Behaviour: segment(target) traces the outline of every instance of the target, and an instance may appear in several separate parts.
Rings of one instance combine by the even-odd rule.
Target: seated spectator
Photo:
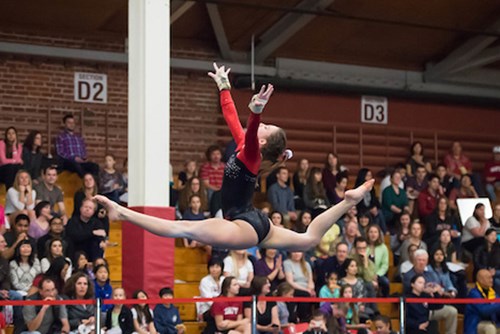
[[[404,241],[410,238],[410,229],[409,227],[411,222],[411,218],[409,212],[405,212],[400,215],[396,225],[396,229],[395,233],[391,235],[391,249],[393,253],[394,259],[394,265],[398,265],[401,250],[401,246]]]
[[[424,221],[435,211],[439,198],[445,196],[440,185],[439,180],[436,174],[429,174],[427,178],[428,180],[428,184],[427,188],[421,191],[417,199],[418,209],[418,213],[420,220]]]
[[[225,277],[222,275],[224,267],[224,263],[220,259],[216,257],[212,257],[209,261],[207,265],[208,269],[208,275],[202,278],[199,285],[200,297],[205,298],[213,298],[219,296],[221,293],[221,288]],[[197,305],[198,313],[200,320],[207,320],[207,313],[210,309],[212,302],[198,302]]]
[[[45,277],[50,277],[54,282],[57,290],[62,292],[64,288],[67,275],[69,271],[70,265],[70,261],[62,257],[58,257],[53,260],[48,269],[45,273],[39,273],[34,279],[31,287],[28,292],[28,296],[38,292],[38,288],[37,288],[39,281]]]
[[[406,332],[410,334],[417,334],[426,333],[429,326],[429,320],[431,320],[435,312],[442,311],[442,305],[429,303],[407,303]],[[407,298],[430,298],[439,297],[436,291],[437,287],[427,284],[424,275],[418,274],[413,276],[410,282],[411,288],[406,294]],[[447,333],[455,333],[455,331],[451,332],[451,328],[447,327]],[[456,318],[455,320],[455,329],[456,327]]]
[[[259,333],[265,334],[278,333],[280,329],[280,325],[278,312],[278,308],[276,302],[262,301],[257,301],[257,311],[256,318],[257,322],[256,326]],[[266,276],[255,276],[252,281],[251,286],[251,294],[261,298],[269,295],[271,291],[270,289],[271,285]],[[244,317],[250,319],[252,318],[252,307],[251,302],[244,302]]]
[[[104,252],[106,233],[100,221],[93,217],[96,207],[96,202],[85,198],[80,209],[80,216],[71,218],[66,227],[66,236],[72,247],[73,254],[67,254],[72,258],[75,251],[84,251],[89,256],[89,260],[92,261],[98,257],[102,257]]]
[[[100,171],[99,178],[99,193],[103,195],[116,202],[119,202],[119,197],[124,193],[125,187],[122,174],[115,169],[116,162],[115,157],[111,154],[107,154],[105,157],[105,161],[104,168]]]
[[[431,163],[424,156],[423,146],[420,140],[412,143],[410,150],[410,155],[406,163],[406,170],[409,177],[415,176],[417,171],[418,167],[424,167],[427,173],[432,173],[432,168]]]
[[[180,334],[184,333],[186,329],[182,322],[178,309],[167,301],[174,298],[173,289],[167,288],[162,288],[159,292],[160,298],[165,300],[165,304],[159,304],[155,307],[154,312],[154,325],[156,329],[159,334],[171,334],[176,333]]]
[[[450,208],[457,212],[458,208],[456,200],[459,198],[477,198],[479,197],[477,192],[471,181],[471,176],[465,173],[460,180],[460,184],[459,188],[455,188],[451,190],[449,198],[449,202]]]
[[[500,244],[497,238],[497,234],[495,230],[490,227],[485,233],[483,244],[479,246],[475,249],[474,256],[474,272],[476,275],[479,270],[484,269],[488,270],[492,276],[494,280],[494,287],[496,291],[500,291]]]
[[[370,261],[374,262],[375,268],[375,272],[377,276],[377,280],[380,293],[385,297],[389,295],[389,280],[387,277],[389,266],[389,251],[387,247],[384,242],[384,238],[380,226],[376,225],[370,225],[368,229],[367,236],[367,240],[368,246],[367,251],[367,255]]]
[[[375,265],[373,261],[370,261],[369,257],[367,253],[367,240],[363,237],[357,237],[355,240],[355,244],[354,253],[352,257],[356,262],[358,271],[357,276],[363,279],[368,296],[375,297],[375,291],[378,287],[377,275]]]
[[[232,276],[236,277],[238,281],[240,288],[240,294],[245,295],[249,293],[251,282],[254,276],[254,269],[252,263],[248,258],[248,253],[244,250],[231,250],[228,255],[224,260],[224,273],[223,271],[225,277]]]
[[[453,175],[456,179],[460,179],[464,175],[472,173],[472,164],[468,157],[462,153],[462,147],[459,141],[455,141],[452,145],[450,152],[444,157],[444,163],[447,169],[449,175]]]
[[[297,214],[295,210],[295,206],[293,193],[289,186],[286,183],[289,177],[289,173],[287,167],[279,167],[276,171],[277,182],[267,188],[267,198],[274,210],[281,212],[285,216],[285,220],[289,219],[289,220],[293,221],[297,220]]]
[[[62,241],[63,249],[65,255],[71,253],[68,251],[69,245],[67,241],[64,237],[64,226],[62,220],[58,217],[52,217],[49,221],[49,232],[45,235],[41,237],[37,241],[37,254],[39,259],[42,259],[48,256],[47,252],[49,243],[52,239],[57,238]]]
[[[84,305],[66,305],[68,315],[68,319],[71,331],[82,333],[88,332],[95,330],[96,312],[96,307],[92,304],[88,304]],[[64,289],[64,293],[70,300],[91,300],[95,299],[93,285],[88,276],[80,272],[70,277],[70,278],[66,283]]]
[[[205,219],[205,215],[201,210],[201,201],[200,196],[195,194],[190,197],[189,207],[183,214],[183,220],[192,221],[200,221]],[[188,248],[192,248],[201,247],[205,248],[208,254],[211,254],[211,246],[203,244],[197,241],[187,238],[183,238],[184,247]]]
[[[201,179],[197,177],[193,177],[187,181],[187,183],[183,190],[180,192],[178,204],[178,209],[181,214],[187,210],[189,206],[191,196],[196,195],[200,196],[201,206],[201,210],[205,213],[208,209],[208,200],[207,193]]]
[[[373,187],[370,192],[366,193],[363,199],[357,204],[357,208],[358,212],[362,213],[366,213],[370,215],[372,222],[380,226],[384,234],[388,232],[382,212],[380,209],[381,208],[380,203],[375,193],[375,189]],[[365,182],[373,179],[373,174],[371,170],[367,168],[361,168],[358,173],[355,184],[355,188],[356,188]]]
[[[7,244],[5,241],[4,236],[0,233],[0,300],[22,300],[23,296],[16,291],[11,289],[11,282],[9,261],[3,257],[3,252],[5,251]],[[14,307],[14,320],[22,316],[21,311],[21,307]]]
[[[343,333],[348,333],[347,327],[347,323],[346,314],[349,310],[357,311],[354,305],[350,305],[346,303],[326,303],[319,309],[322,313],[328,316],[327,327],[330,333],[336,333],[334,334]],[[352,294],[352,288],[346,285],[343,292],[347,295]],[[353,312],[350,313],[351,318],[352,320]],[[347,292],[344,291],[347,290]]]
[[[407,180],[406,169],[405,165],[401,163],[398,163],[392,168],[387,169],[385,175],[381,181],[379,189],[379,200],[382,204],[383,195],[383,191],[388,187],[391,185],[391,179],[392,175],[394,172],[398,172],[401,176],[401,180],[398,185],[400,189],[405,189],[405,184]]]
[[[451,289],[443,294],[446,296],[451,295],[452,298],[458,295],[458,291],[457,286],[454,285],[451,279],[451,273],[446,262],[444,253],[441,249],[437,248],[430,253],[430,266],[437,275],[441,284],[445,287],[449,287]],[[455,290],[451,290],[452,286]]]
[[[311,319],[309,323],[308,329],[303,333],[305,334],[327,334],[328,332],[325,315],[319,310],[316,310],[313,314]]]
[[[36,193],[32,187],[32,183],[30,175],[26,171],[21,169],[17,173],[15,177],[14,183],[12,187],[8,189],[6,198],[5,209],[5,214],[9,216],[9,215],[20,212],[26,214],[30,217],[30,221],[35,219],[35,214],[34,209],[35,205]]]
[[[251,328],[249,319],[243,317],[243,303],[236,301],[219,301],[215,300],[211,309],[211,315],[214,319],[215,325],[215,331],[221,331],[230,333],[251,334]],[[229,276],[224,279],[221,290],[221,297],[236,297],[239,293],[239,285],[237,280],[234,276]],[[156,323],[156,312],[155,314],[155,325]]]
[[[415,261],[414,254],[418,249],[418,246],[414,245],[415,244],[410,244],[407,249],[409,259],[406,261],[402,262],[400,266],[398,268],[398,272],[401,277],[405,277],[403,276],[412,269]],[[398,278],[400,277],[395,277]]]
[[[448,200],[444,197],[438,199],[436,208],[432,213],[423,220],[425,224],[425,232],[423,238],[427,245],[435,245],[438,241],[439,233],[443,230],[449,230],[452,238],[456,242],[456,246],[460,246],[460,230],[459,222],[456,215],[452,215],[451,211],[448,204]]]
[[[447,262],[456,263],[460,262],[458,260],[457,252],[455,247],[451,240],[451,231],[446,229],[440,231],[437,242],[434,245],[435,248],[438,248],[442,250],[445,258],[446,263]]]
[[[140,304],[134,304],[131,309],[132,314],[135,333],[140,334],[157,334],[154,324],[153,319],[153,313],[150,309],[148,303],[142,303]],[[144,290],[136,290],[133,295],[133,299],[143,299],[145,300],[149,298],[147,294]]]
[[[54,261],[56,259],[60,257],[66,260],[69,265],[64,278],[65,280],[69,279],[73,271],[72,264],[70,259],[64,255],[63,240],[59,238],[52,238],[48,243],[46,253],[48,255],[40,260],[42,273],[46,273],[49,269]],[[58,290],[61,291],[63,290]]]
[[[415,202],[418,198],[421,192],[428,188],[427,173],[424,167],[418,166],[414,177],[409,177],[406,183],[406,192],[408,199],[409,212],[413,214],[414,212]]]
[[[409,259],[407,251],[409,245],[412,244],[416,245],[418,249],[422,249],[427,250],[428,248],[426,243],[422,239],[422,227],[418,220],[414,220],[410,225],[410,235],[408,239],[403,242],[400,249],[400,259],[399,257],[400,264],[405,261]]]
[[[288,306],[289,302],[278,301],[277,303],[279,320],[280,320],[280,326],[282,329],[294,326],[294,322],[296,321],[295,310],[294,310],[293,314],[290,314]],[[276,296],[286,298],[292,298],[294,294],[294,289],[290,284],[286,282],[281,282],[276,291]]]
[[[271,284],[271,291],[275,291],[278,287],[279,283],[285,279],[285,276],[282,264],[282,255],[278,253],[276,249],[270,249],[260,248],[261,257],[255,264],[255,272],[254,270],[256,276],[264,276],[268,279]]]
[[[270,215],[270,219],[272,224],[279,227],[284,228],[284,222],[283,215],[278,211],[273,211]]]
[[[25,297],[33,284],[33,281],[37,275],[41,273],[41,269],[39,260],[35,256],[33,249],[29,240],[23,240],[18,243],[15,249],[14,259],[10,263],[10,276],[13,289],[17,291]]]
[[[17,131],[14,127],[10,127],[6,129],[4,139],[0,141],[0,183],[4,183],[7,190],[13,186],[16,175],[23,165],[22,154],[22,144],[18,142]]]
[[[312,167],[310,172],[307,184],[305,185],[303,197],[306,209],[312,213],[313,219],[318,215],[327,209],[330,205],[328,198],[325,191],[324,184],[322,181],[322,174],[320,169],[316,167]]]
[[[346,261],[348,257],[348,245],[344,242],[339,242],[335,248],[335,255],[330,257],[325,260],[315,268],[316,274],[316,286],[321,287],[325,283],[328,276],[333,272],[337,273],[339,279],[343,278],[346,274],[345,267],[346,269]]]
[[[492,202],[496,202],[496,191],[500,191],[500,146],[495,146],[493,149],[493,160],[486,163],[484,169],[485,185],[488,196]]]
[[[339,227],[342,232],[341,233],[342,235],[345,231],[345,228],[346,222],[353,220],[357,222],[358,211],[356,206],[352,206],[341,219],[339,219],[336,223]]]
[[[309,161],[304,158],[298,160],[296,169],[292,179],[293,181],[294,193],[295,207],[297,210],[301,210],[305,209],[305,207],[303,199],[304,189],[308,179],[309,173]]]
[[[4,236],[8,246],[3,253],[3,257],[10,260],[14,257],[15,250],[18,245],[23,241],[28,240],[32,247],[34,254],[36,250],[36,241],[28,235],[29,226],[30,224],[29,217],[24,214],[18,214],[15,219],[13,229],[10,231],[5,233]]]
[[[458,180],[448,174],[446,166],[443,164],[438,164],[436,168],[436,174],[439,178],[440,182],[440,184],[446,197],[449,197],[450,195],[451,190],[455,188],[459,183]]]
[[[358,267],[356,261],[353,259],[347,259],[345,264],[346,276],[339,281],[339,285],[344,289],[341,289],[341,296],[344,297],[345,286],[349,286],[352,290],[352,294],[350,298],[365,298],[370,297],[367,292],[365,283],[363,279],[358,277]],[[361,307],[361,304],[357,304],[361,308],[359,316],[365,320],[369,318],[373,315],[375,310],[367,306]]]
[[[213,193],[218,191],[221,189],[224,172],[225,164],[222,160],[222,153],[220,147],[216,145],[213,145],[207,148],[206,157],[207,161],[200,168],[200,177],[203,183],[204,187],[208,190],[208,195],[209,201]]]
[[[72,217],[76,217],[80,215],[80,208],[84,199],[91,199],[98,194],[98,188],[96,180],[94,176],[90,173],[86,173],[82,178],[82,187],[74,193],[74,206],[72,214]]]
[[[293,225],[292,230],[298,233],[305,233],[307,229],[307,228],[312,221],[312,215],[310,211],[305,210],[300,213],[298,218]]]
[[[489,219],[491,227],[495,229],[497,231],[497,235],[499,235],[500,233],[500,203],[496,203],[493,209],[493,214],[491,218]]]
[[[328,153],[326,159],[324,167],[322,171],[320,170],[322,177],[318,180],[323,182],[325,193],[329,202],[333,201],[333,196],[336,183],[336,177],[339,172],[341,172],[341,165],[338,158],[337,154],[333,153]],[[315,167],[311,169],[310,176],[313,170],[317,168]]]
[[[110,283],[109,274],[109,268],[105,265],[99,265],[94,268],[94,272],[95,278],[94,283],[95,299],[100,298],[104,300],[108,300],[111,299],[113,291]],[[113,305],[107,304],[109,305],[101,304],[101,313],[105,313],[113,308]]]
[[[464,322],[464,333],[498,333],[498,329],[500,326],[500,303],[486,303],[482,304],[470,303],[466,307]],[[500,298],[499,294],[493,290],[493,276],[487,269],[481,269],[476,276],[476,285],[469,293],[468,298],[482,299],[487,300],[498,298]]]
[[[433,293],[435,297],[444,298],[442,297],[454,298],[456,295],[456,290],[453,285],[443,286],[442,283],[450,284],[450,282],[442,282],[436,273],[428,265],[428,261],[429,257],[427,251],[420,249],[415,251],[414,255],[415,259],[413,268],[403,276],[403,287],[405,292],[409,293],[413,292],[414,286],[414,277],[421,275],[424,279],[422,284],[427,288],[428,293]],[[445,320],[447,334],[456,333],[457,323],[457,309],[454,307],[449,305],[445,305],[441,308],[436,310],[426,319],[433,320]],[[420,304],[411,304],[415,306]]]
[[[120,333],[125,334],[132,334],[134,330],[132,314],[130,310],[126,305],[120,304],[113,304],[111,309],[107,310],[105,321],[105,325],[106,333],[111,334],[116,334]],[[122,300],[126,299],[126,294],[124,288],[115,288],[113,291],[113,300]],[[168,332],[163,332],[159,330],[160,333],[166,333]]]
[[[369,226],[373,224],[371,220],[371,216],[367,213],[360,213],[357,218],[358,222],[358,229],[361,237],[366,238],[367,236],[367,231]]]
[[[319,298],[339,298],[340,296],[340,285],[338,285],[338,275],[336,272],[332,272],[328,275],[326,283],[320,288],[319,293]],[[320,306],[326,303],[328,302],[321,302]]]
[[[344,242],[348,247],[348,252],[350,253],[352,252],[354,248],[354,244],[356,237],[361,236],[358,225],[357,219],[358,218],[354,217],[353,218],[345,223],[343,230],[343,234],[338,237],[333,243],[332,246],[333,246],[340,242]]]
[[[36,202],[45,201],[50,202],[52,215],[58,215],[63,221],[66,226],[68,219],[66,212],[64,203],[63,192],[56,184],[58,176],[57,174],[57,170],[55,166],[49,166],[42,170],[42,181],[34,187],[36,192]],[[56,204],[58,211],[55,210]]]
[[[471,253],[474,253],[474,250],[484,243],[484,238],[486,230],[490,228],[490,224],[489,220],[485,216],[485,207],[483,203],[478,203],[475,207],[472,216],[467,219],[462,230],[462,247]]]
[[[409,211],[408,203],[408,199],[405,190],[399,187],[401,180],[401,174],[398,172],[393,172],[391,175],[391,185],[383,191],[382,202],[382,211],[385,218],[387,227],[391,234],[395,231],[396,222],[401,214],[405,211]]]
[[[54,328],[60,328],[59,333],[69,333],[70,329],[68,318],[67,310],[65,305],[45,305],[41,306],[33,305],[27,305],[23,307],[23,316],[25,325],[24,330],[30,333],[51,334],[55,332]],[[58,294],[58,292],[52,279],[47,277],[41,280],[38,286],[38,292],[31,296],[27,297],[28,300],[42,300],[46,301],[63,299]]]
[[[74,115],[68,114],[63,117],[64,129],[56,139],[56,150],[59,160],[59,167],[64,170],[75,172],[82,178],[85,172],[89,172],[97,176],[99,173],[99,167],[97,164],[90,161],[87,156],[86,145],[84,139],[74,131],[76,126]]]
[[[347,188],[348,181],[348,177],[347,173],[343,172],[337,174],[336,178],[336,182],[333,194],[332,195],[332,200],[330,200],[330,204],[333,205],[340,203],[344,198],[345,196],[345,192]]]
[[[194,177],[198,177],[198,170],[197,161],[191,159],[186,161],[184,165],[184,169],[178,174],[176,189],[179,190],[183,190],[186,185],[188,180]]]
[[[37,184],[41,175],[43,156],[41,151],[42,143],[42,135],[40,131],[35,130],[30,131],[23,144],[22,161],[23,159],[23,169],[29,173],[34,184]]]
[[[36,219],[32,220],[29,227],[28,231],[28,235],[34,239],[38,241],[38,239],[44,236],[50,232],[50,226],[49,222],[52,218],[50,207],[50,203],[46,201],[41,201],[35,206],[34,210]]]
[[[374,324],[376,332],[376,334],[398,334],[394,331],[392,331],[391,320],[388,316],[384,315],[378,315],[374,320]]]
[[[315,297],[316,295],[311,266],[305,261],[303,252],[291,252],[288,259],[283,262],[283,264],[286,282],[290,284],[295,289],[294,296],[297,297]],[[301,322],[306,322],[310,320],[311,314],[311,303],[299,303],[297,307],[297,315]],[[289,307],[294,308],[293,302]]]

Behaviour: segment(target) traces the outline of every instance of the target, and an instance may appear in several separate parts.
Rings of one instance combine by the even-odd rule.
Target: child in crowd
[[[159,293],[160,298],[165,299],[165,303],[157,305],[154,310],[154,325],[158,333],[159,334],[181,334],[185,332],[185,327],[182,322],[178,309],[168,301],[174,297],[172,288],[165,287],[160,290]]]
[[[131,309],[135,331],[138,334],[156,334],[157,332],[154,326],[153,320],[153,316],[152,312],[149,307],[149,305],[145,303],[135,304]],[[147,293],[143,290],[137,290],[133,295],[133,299],[148,299]]]
[[[105,334],[132,334],[134,330],[132,314],[129,308],[122,304],[116,304],[114,305],[109,305],[113,307],[107,311],[106,316],[105,326],[106,330]],[[126,299],[126,295],[123,288],[115,288],[113,291],[113,300],[122,300]]]
[[[338,275],[336,272],[332,272],[328,275],[326,284],[322,286],[319,292],[319,297],[322,298],[339,298],[340,294],[340,287],[338,284]],[[322,302],[321,305],[325,303],[326,302]]]
[[[88,261],[88,258],[85,252],[81,251],[79,251],[75,253],[74,262],[75,263],[74,272],[80,271],[86,274],[93,280],[95,279],[92,263]]]
[[[310,319],[308,330],[303,333],[305,334],[326,334],[328,331],[326,324],[326,319],[324,314],[323,314],[319,309],[314,312],[311,321]]]
[[[95,290],[95,296],[97,300],[97,298],[106,299],[111,299],[112,291],[112,287],[110,283],[109,276],[109,268],[105,265],[102,264],[95,267],[94,272],[95,278],[94,282]],[[101,313],[105,313],[111,309],[114,305],[109,305],[101,304]]]
[[[381,315],[379,315],[375,318],[374,323],[376,331],[375,333],[378,334],[396,334],[396,332],[392,331],[390,318],[387,316]]]

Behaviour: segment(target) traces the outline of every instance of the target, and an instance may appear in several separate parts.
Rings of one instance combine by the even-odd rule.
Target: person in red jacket
[[[440,183],[439,177],[435,174],[430,174],[428,177],[428,187],[422,191],[420,193],[417,200],[418,204],[418,210],[419,216],[421,220],[425,220],[428,216],[434,212],[436,208],[438,199],[444,195],[444,193]]]

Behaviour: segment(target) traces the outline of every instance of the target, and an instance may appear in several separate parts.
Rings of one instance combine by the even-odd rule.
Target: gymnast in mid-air
[[[261,163],[271,168],[281,163],[291,156],[291,151],[286,149],[286,136],[284,130],[274,125],[260,123],[261,115],[274,89],[272,85],[262,86],[259,93],[253,96],[249,104],[250,114],[245,132],[240,122],[230,91],[231,87],[228,76],[230,69],[226,70],[224,66],[219,67],[214,63],[215,71],[207,73],[219,87],[222,112],[237,146],[235,153],[231,156],[225,168],[221,191],[223,218],[212,218],[201,221],[178,221],[161,219],[136,212],[111,201],[103,196],[97,195],[94,199],[107,208],[110,219],[128,221],[157,235],[174,238],[187,238],[216,247],[230,249],[245,249],[258,245],[264,248],[273,248],[291,251],[305,251],[317,245],[326,231],[346,213],[352,206],[356,205],[373,186],[374,180],[367,181],[356,189],[346,191],[344,200],[320,214],[310,224],[305,233],[299,233],[273,225],[267,216],[253,206],[252,202],[258,176],[262,171]]]

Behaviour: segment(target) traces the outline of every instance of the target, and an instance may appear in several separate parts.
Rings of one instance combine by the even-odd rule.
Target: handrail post
[[[400,297],[400,303],[399,301],[400,307],[400,334],[405,334],[405,318],[406,308],[405,301],[404,297]]]
[[[257,297],[256,295],[252,295],[252,308],[251,327],[251,332],[252,334],[256,334],[257,332]]]
[[[101,306],[102,302],[101,298],[97,298],[96,301],[96,315],[95,320],[96,318],[95,329],[95,333],[101,334]]]

